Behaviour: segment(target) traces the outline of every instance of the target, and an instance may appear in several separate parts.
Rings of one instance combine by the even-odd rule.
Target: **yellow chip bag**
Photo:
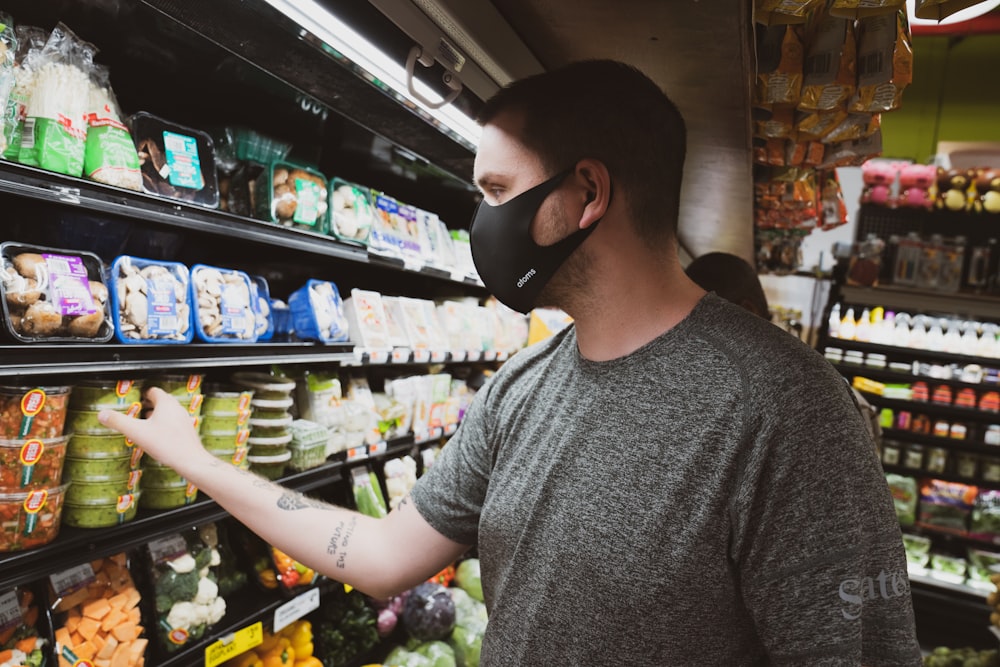
[[[779,25],[764,29],[762,38],[758,42],[758,84],[755,91],[755,104],[769,109],[774,105],[794,105],[798,103],[802,81],[803,47],[797,26]]]
[[[858,19],[857,63],[858,77],[857,88],[849,107],[849,111],[875,113],[895,110],[901,106],[902,91],[912,82],[913,53],[909,27],[904,10],[891,15]]]
[[[815,27],[810,33],[809,43],[803,66],[803,81],[798,108],[804,111],[828,111],[843,107],[854,93],[856,80],[855,66],[856,50],[853,21],[824,14],[817,16]]]

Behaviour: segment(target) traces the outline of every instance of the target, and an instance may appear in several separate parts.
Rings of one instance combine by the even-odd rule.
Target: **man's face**
[[[552,174],[547,173],[539,157],[520,140],[523,124],[519,115],[505,111],[484,126],[475,160],[474,173],[475,182],[482,193],[486,204],[493,206],[506,202],[549,178]],[[565,224],[565,213],[560,203],[560,192],[557,188],[544,202],[536,215],[532,229],[532,235],[536,243],[543,246],[554,244],[574,230]]]

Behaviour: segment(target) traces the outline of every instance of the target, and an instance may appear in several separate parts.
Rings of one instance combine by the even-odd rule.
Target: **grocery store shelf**
[[[0,554],[0,590],[5,590],[19,584],[46,577],[50,574],[87,561],[121,552],[146,543],[155,537],[224,518],[228,513],[214,501],[201,494],[191,505],[169,510],[153,511],[140,510],[133,521],[114,527],[95,529],[85,529],[62,526],[56,539],[48,545],[23,551]],[[305,493],[335,482],[341,478],[343,464],[337,460],[312,469],[288,475],[278,480],[283,486]]]
[[[5,376],[34,376],[133,371],[177,369],[182,368],[211,368],[247,365],[310,363],[342,363],[354,360],[353,346],[349,344],[333,345],[301,342],[278,343],[229,344],[225,343],[206,344],[196,343],[180,345],[94,344],[38,344],[0,345],[0,366]]]
[[[429,266],[408,267],[403,261],[369,252],[363,247],[344,243],[329,235],[286,227],[213,209],[114,187],[10,162],[0,161],[0,192],[31,199],[77,207],[89,211],[115,215],[149,224],[208,234],[219,237],[249,242],[389,269],[407,272],[469,287],[482,287],[482,283],[471,276],[454,274]]]
[[[884,439],[894,440],[936,447],[940,447],[996,456],[1000,456],[1000,446],[994,445],[987,445],[980,441],[973,441],[915,433],[900,429],[886,429],[882,430]]]
[[[929,386],[944,385],[955,388],[971,388],[977,390],[1000,390],[1000,384],[978,383],[973,383],[952,379],[944,379],[894,371],[840,363],[833,363],[834,368],[841,374],[848,377],[859,376],[886,383],[907,383],[924,382]]]
[[[884,472],[905,476],[914,477],[926,477],[949,482],[953,482],[965,484],[973,484],[982,489],[1000,489],[1000,482],[994,482],[978,480],[971,480],[967,477],[961,476],[956,474],[932,472],[922,469],[914,469],[899,465],[883,464],[882,465]]]
[[[1000,367],[1000,358],[983,357],[916,348],[895,346],[835,338],[824,337],[816,347],[820,350],[826,347],[835,347],[847,350],[855,350],[863,352],[872,352],[886,354],[890,362],[897,358],[904,359],[908,362],[914,360],[935,361],[965,365],[970,364],[977,364],[987,367]],[[848,366],[855,369],[868,369],[864,366]]]
[[[866,287],[841,285],[841,301],[851,305],[883,306],[888,309],[901,310],[920,313],[940,313],[973,316],[984,318],[1000,319],[1000,297],[960,292],[952,293],[937,292],[891,285],[890,286]]]
[[[990,423],[1000,422],[1000,413],[972,408],[966,408],[940,404],[939,403],[886,398],[882,395],[866,392],[861,392],[866,399],[877,406],[926,414],[930,416],[943,416],[968,421],[980,421]]]
[[[934,576],[929,570],[927,573],[922,573],[911,568],[907,571],[911,582],[923,585],[965,594],[973,597],[985,599],[989,591],[984,589],[978,588],[961,583],[957,583]]]

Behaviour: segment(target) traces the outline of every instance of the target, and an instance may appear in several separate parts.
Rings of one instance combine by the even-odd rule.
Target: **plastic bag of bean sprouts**
[[[64,25],[60,24],[54,28],[40,54],[35,72],[35,86],[27,103],[26,114],[18,159],[21,163],[77,177],[83,173],[86,132],[86,117],[90,100],[91,74],[96,47],[81,40]]]
[[[111,88],[107,67],[95,65],[91,72],[91,82],[87,116],[87,129],[84,159],[84,173],[90,180],[137,191],[142,190],[142,178],[137,150],[127,127],[122,121],[119,106]]]

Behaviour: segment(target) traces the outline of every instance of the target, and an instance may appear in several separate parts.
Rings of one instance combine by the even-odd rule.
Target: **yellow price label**
[[[258,622],[235,632],[231,635],[215,642],[205,648],[205,667],[214,667],[261,644],[263,640],[263,629],[262,622]]]

